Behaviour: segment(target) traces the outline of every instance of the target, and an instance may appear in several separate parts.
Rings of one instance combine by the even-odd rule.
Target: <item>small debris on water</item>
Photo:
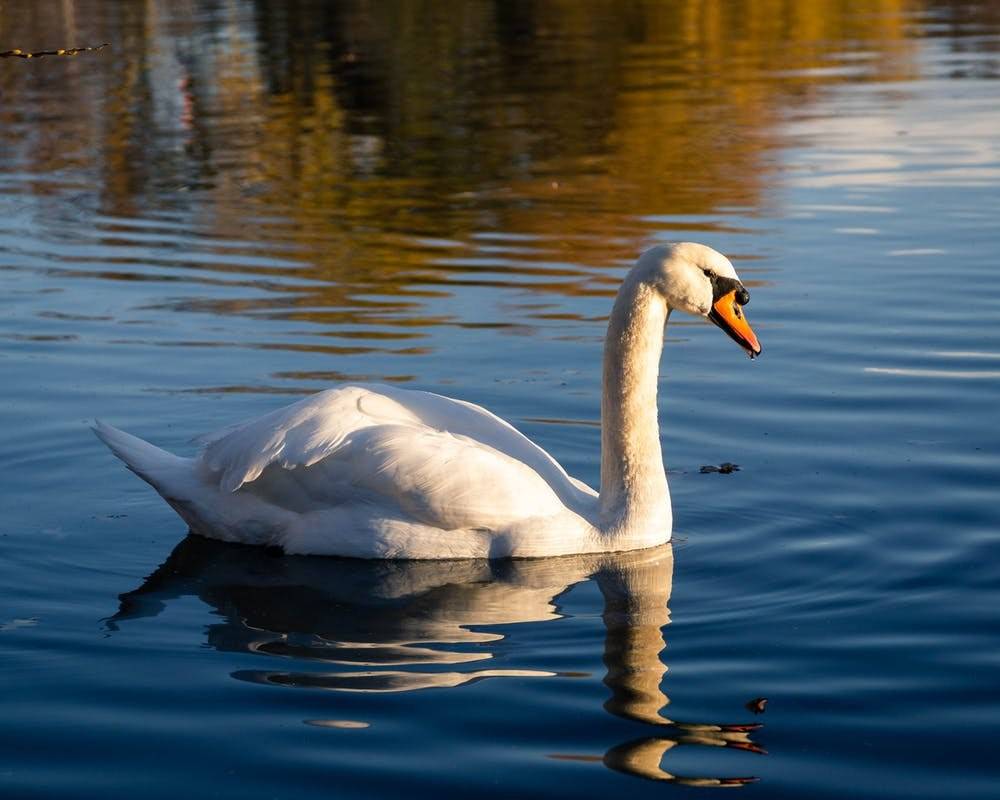
[[[739,465],[729,462],[724,462],[717,466],[711,465],[704,465],[700,467],[700,473],[705,474],[715,473],[726,474],[730,474],[740,470]]]
[[[745,705],[746,708],[755,714],[760,714],[765,712],[768,699],[764,697],[758,697],[748,701]]]
[[[306,724],[317,727],[344,729],[364,729],[370,727],[370,723],[363,721],[348,720],[328,719],[310,719],[305,721]]]
[[[33,617],[31,618],[15,618],[6,622],[0,623],[0,631],[8,631],[31,627],[38,625],[38,619]]]

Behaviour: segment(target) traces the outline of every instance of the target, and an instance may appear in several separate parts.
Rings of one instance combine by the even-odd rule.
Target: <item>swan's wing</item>
[[[383,398],[398,403],[427,426],[433,429],[467,437],[524,464],[537,473],[567,505],[592,500],[598,494],[584,483],[569,476],[553,457],[506,421],[479,405],[428,392],[408,390],[390,386],[373,386],[368,389]]]
[[[381,508],[384,514],[444,530],[472,529],[497,530],[529,517],[553,517],[566,509],[564,503],[534,469],[476,440],[423,426],[403,425],[374,425],[353,434],[350,441],[312,467],[291,471],[270,467],[248,490],[297,499],[296,503],[307,509],[310,502],[326,507],[340,503],[362,503]],[[296,491],[287,485],[290,480],[297,484]]]
[[[567,509],[552,489],[532,468],[478,441],[418,424],[372,424],[354,429],[338,443],[327,448],[326,456],[288,469],[287,451],[260,472],[255,479],[244,484],[239,494],[251,494],[271,506],[313,519],[313,526],[325,529],[340,527],[377,534],[383,524],[415,526],[423,530],[453,531],[460,530],[499,531],[532,517],[553,518]]]
[[[310,466],[335,452],[349,442],[351,436],[373,425],[385,423],[420,423],[405,408],[379,402],[381,397],[364,387],[346,386],[316,394],[265,415],[202,437],[203,448],[201,464],[220,476],[219,485],[226,492],[236,491],[245,483],[256,480],[269,465],[276,464],[287,469]]]
[[[201,464],[220,476],[220,487],[228,492],[256,479],[272,464],[289,470],[311,466],[348,448],[353,458],[359,458],[359,447],[374,448],[406,461],[425,457],[421,473],[427,481],[438,480],[438,468],[466,472],[474,463],[485,469],[488,463],[505,473],[521,469],[506,462],[517,462],[542,480],[563,503],[572,504],[593,498],[593,490],[568,476],[554,459],[508,423],[476,405],[434,394],[385,386],[345,386],[320,393],[256,419],[207,436]],[[384,428],[380,439],[371,429]]]

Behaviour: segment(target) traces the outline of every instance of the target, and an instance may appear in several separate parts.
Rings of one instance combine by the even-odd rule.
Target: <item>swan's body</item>
[[[134,472],[152,485],[196,533],[229,541],[281,546],[286,552],[391,559],[531,557],[630,550],[662,544],[670,539],[672,522],[669,493],[659,445],[656,390],[664,327],[672,307],[709,317],[732,306],[733,317],[719,323],[753,355],[760,351],[738,308],[747,298],[728,259],[702,245],[684,244],[647,250],[623,282],[611,315],[605,349],[600,493],[569,476],[551,456],[507,423],[479,406],[426,392],[371,385],[351,385],[325,391],[263,416],[202,438],[203,450],[196,458],[180,458],[99,422],[94,431]]]

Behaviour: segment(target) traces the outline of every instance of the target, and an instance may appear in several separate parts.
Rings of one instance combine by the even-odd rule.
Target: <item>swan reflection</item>
[[[505,635],[489,630],[493,626],[560,619],[559,597],[579,582],[593,579],[604,597],[604,683],[611,693],[604,706],[610,714],[655,727],[655,734],[614,746],[603,755],[553,754],[552,758],[603,762],[607,767],[641,777],[695,785],[742,785],[753,778],[682,778],[660,768],[665,753],[680,745],[718,746],[763,753],[750,737],[758,725],[723,725],[676,722],[662,714],[669,700],[659,687],[667,668],[660,659],[672,585],[673,559],[671,545],[634,552],[509,561],[373,561],[273,555],[264,549],[223,543],[188,535],[140,587],[121,596],[119,611],[106,623],[114,631],[123,621],[155,616],[173,599],[194,595],[212,608],[221,620],[207,627],[208,644],[219,651],[256,653],[276,658],[275,668],[236,671],[232,677],[256,683],[362,693],[401,692],[458,686],[491,677],[548,678],[572,675],[548,670],[491,668],[494,647]],[[290,665],[301,659],[335,668],[328,671],[296,671]],[[279,657],[289,666],[278,669]]]

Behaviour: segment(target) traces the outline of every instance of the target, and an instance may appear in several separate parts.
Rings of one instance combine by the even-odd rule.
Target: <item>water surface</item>
[[[1000,704],[998,517],[1000,362],[1000,233],[1000,15],[992,2],[432,3],[6,1],[0,15],[0,51],[111,42],[109,49],[72,58],[0,59],[0,669],[0,786],[7,797],[156,797],[589,796],[685,794],[724,784],[761,797],[993,797],[997,775],[991,744]],[[437,391],[484,404],[522,429],[589,484],[599,482],[600,343],[612,296],[629,263],[650,243],[700,240],[729,254],[753,294],[749,313],[765,350],[753,364],[711,326],[675,317],[667,333],[659,411],[676,516],[673,546],[639,554],[506,563],[374,564],[283,556],[191,538],[169,508],[94,441],[85,424],[97,416],[182,453],[196,435],[345,380],[372,380]],[[741,467],[730,475],[699,471],[727,460]],[[760,716],[744,704],[766,696]]]

